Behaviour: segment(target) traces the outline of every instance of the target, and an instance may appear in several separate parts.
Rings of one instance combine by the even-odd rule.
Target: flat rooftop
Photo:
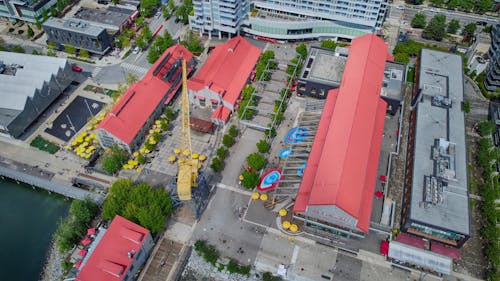
[[[415,136],[415,147],[411,195],[410,220],[420,222],[466,235],[470,233],[469,222],[469,216],[466,150],[465,145],[465,129],[464,114],[460,108],[463,101],[463,85],[462,62],[461,57],[454,54],[422,49],[419,82],[422,98],[417,104]]]
[[[103,32],[105,28],[98,26],[94,25],[90,22],[78,19],[66,19],[54,18],[52,17],[42,24],[46,26],[60,29],[79,33],[89,35],[97,36]]]
[[[389,61],[386,61],[383,80],[383,86],[381,90],[381,96],[390,98],[398,100],[402,100],[402,87],[405,76],[406,66],[402,64]]]
[[[347,58],[346,56],[335,51],[314,46],[310,48],[309,54],[306,60],[304,69],[299,79],[306,79],[306,80],[319,82],[325,84],[338,86],[342,78]]]
[[[103,27],[117,29],[136,11],[124,9],[95,9],[84,7],[80,7],[76,13],[75,12],[74,18],[89,21],[103,25]],[[124,11],[129,11],[129,13],[124,13]]]

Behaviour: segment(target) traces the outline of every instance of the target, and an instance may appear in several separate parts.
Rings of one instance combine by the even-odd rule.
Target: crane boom
[[[198,171],[198,159],[192,159],[192,152],[190,132],[190,118],[189,103],[187,89],[187,72],[186,61],[182,59],[182,84],[181,117],[181,154],[178,162],[177,191],[179,199],[183,201],[191,200],[191,188],[196,186]]]

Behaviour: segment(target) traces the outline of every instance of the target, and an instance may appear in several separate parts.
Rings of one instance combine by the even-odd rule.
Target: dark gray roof
[[[422,48],[419,81],[419,88],[422,94],[422,101],[417,103],[417,109],[415,135],[415,147],[411,196],[410,218],[414,220],[467,235],[469,234],[469,217],[467,171],[465,140],[465,127],[464,114],[460,108],[463,101],[463,84],[462,63],[461,56]]]
[[[99,26],[94,25],[90,22],[79,19],[69,19],[51,18],[43,23],[43,26],[46,26],[64,30],[72,31],[78,33],[92,35],[97,37],[101,33],[106,30]]]
[[[117,10],[109,10],[93,9],[85,7],[80,7],[80,9],[75,13],[74,17],[79,19],[88,21],[93,22],[94,25],[98,25],[103,27],[107,29],[113,29],[118,30],[121,25],[125,23],[131,14],[127,13],[118,12]]]

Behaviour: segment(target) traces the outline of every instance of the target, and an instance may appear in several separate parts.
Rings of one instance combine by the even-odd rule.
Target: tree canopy
[[[423,30],[422,35],[423,38],[428,39],[439,41],[443,39],[446,34],[446,16],[442,14],[437,14],[439,15],[434,16],[427,25],[425,29]]]
[[[127,179],[119,179],[110,187],[108,195],[103,204],[103,210],[102,215],[105,220],[112,220],[116,215],[120,215],[127,219],[139,224],[148,229],[154,234],[162,231],[166,223],[166,219],[173,211],[171,198],[167,192],[162,188],[153,189],[145,182],[135,184],[131,181]]]
[[[140,11],[141,15],[147,17],[151,16],[154,10],[158,5],[159,4],[159,0],[141,0],[140,3]]]
[[[154,63],[163,53],[166,49],[174,45],[175,43],[170,34],[166,29],[163,34],[163,36],[156,36],[155,40],[154,41],[150,47],[147,55],[147,59],[149,63]]]
[[[261,153],[265,153],[269,151],[270,147],[269,143],[265,140],[260,140],[256,145],[258,149],[259,152]]]
[[[266,161],[265,157],[261,154],[257,152],[251,154],[249,154],[246,159],[248,164],[252,169],[256,171],[262,169],[264,166]]]
[[[307,46],[303,43],[299,44],[296,48],[296,51],[299,56],[304,60],[306,59],[308,51],[307,50]]]
[[[111,148],[111,149],[104,154],[103,162],[102,166],[104,170],[105,171],[110,174],[113,174],[121,169],[123,164],[127,161],[128,157],[127,156],[127,152],[119,147],[119,146],[115,144]]]
[[[420,12],[416,14],[415,15],[411,22],[411,27],[416,28],[424,28],[426,25],[426,15],[423,13]]]
[[[243,178],[242,183],[243,186],[248,189],[252,189],[256,187],[259,181],[259,178],[256,172],[250,172],[246,170],[242,173]]]
[[[337,43],[334,40],[328,39],[321,41],[321,46],[322,48],[333,49],[333,50],[337,47]]]
[[[186,24],[189,22],[189,15],[191,15],[193,11],[193,7],[192,0],[183,0],[183,4],[179,6],[175,12],[175,16],[180,19],[180,21]]]
[[[474,37],[477,27],[475,23],[471,23],[464,26],[464,28],[462,30],[463,41],[465,42],[469,42],[470,43]]]
[[[452,19],[448,24],[447,28],[447,32],[451,34],[456,34],[456,33],[460,27],[460,24],[458,20],[454,19]]]
[[[201,43],[201,41],[199,37],[196,33],[191,30],[189,30],[187,34],[184,37],[183,41],[181,41],[181,44],[187,48],[188,50],[194,54],[200,54],[203,52],[204,48]]]

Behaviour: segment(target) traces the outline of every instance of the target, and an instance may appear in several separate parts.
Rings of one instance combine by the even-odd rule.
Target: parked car
[[[133,54],[137,54],[140,53],[141,49],[139,47],[135,47],[133,51]]]
[[[72,65],[72,70],[76,72],[82,72],[82,68],[78,66],[75,64]]]

